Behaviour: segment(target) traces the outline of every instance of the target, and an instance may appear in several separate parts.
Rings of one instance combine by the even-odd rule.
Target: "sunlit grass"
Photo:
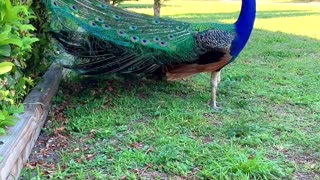
[[[281,3],[259,2],[257,4],[257,19],[255,23],[255,28],[265,30],[276,32],[276,31],[297,35],[301,35],[318,39],[320,39],[320,25],[319,21],[320,17],[320,3],[303,4],[291,3]],[[214,20],[218,20],[225,23],[233,23],[238,16],[241,6],[240,2],[208,1],[178,1],[174,0],[172,1],[165,2],[164,6],[161,11],[162,15],[184,20],[192,17],[192,21],[197,20],[197,22],[210,22],[214,17]],[[136,9],[132,8],[131,10],[147,14],[152,14],[153,12],[151,8],[142,8]],[[129,4],[148,4],[152,5],[150,1],[144,1],[138,2],[130,1]],[[220,14],[219,19],[215,18],[215,14]],[[193,13],[198,15],[198,17],[194,17]]]

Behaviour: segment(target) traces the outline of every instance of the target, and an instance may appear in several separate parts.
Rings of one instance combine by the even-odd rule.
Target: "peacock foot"
[[[213,109],[217,111],[221,111],[222,109],[222,108],[218,106],[216,102],[212,101],[210,101],[209,104],[209,106]]]

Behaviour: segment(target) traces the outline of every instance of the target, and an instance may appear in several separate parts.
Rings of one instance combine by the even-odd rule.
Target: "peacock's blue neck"
[[[238,19],[235,23],[235,27],[237,36],[236,37],[231,46],[231,56],[236,57],[241,51],[245,46],[249,38],[252,31],[255,19],[256,13],[256,1],[254,0],[242,0],[242,5],[240,14]]]

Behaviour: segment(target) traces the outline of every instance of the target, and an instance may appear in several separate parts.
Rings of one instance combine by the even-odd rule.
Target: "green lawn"
[[[57,111],[44,131],[47,136],[54,138],[61,138],[68,142],[66,148],[60,148],[59,154],[60,160],[49,167],[41,165],[33,171],[31,167],[24,169],[23,176],[27,179],[33,177],[37,179],[48,177],[59,179],[107,179],[166,178],[177,179],[186,177],[196,179],[304,179],[320,179],[320,20],[319,4],[269,3],[258,3],[255,29],[248,45],[236,61],[222,70],[222,80],[219,86],[218,101],[222,107],[222,111],[217,112],[209,108],[210,86],[208,74],[201,74],[181,82],[159,82],[137,77],[133,80],[119,77],[111,77],[104,79],[84,79],[80,82],[73,79],[66,80],[63,84],[56,100]],[[190,22],[208,22],[212,20],[224,22],[233,22],[237,17],[240,6],[239,2],[193,1],[173,1],[168,1],[162,11],[162,15]],[[139,7],[132,10],[147,13],[153,13],[146,1],[124,3],[125,7]]]

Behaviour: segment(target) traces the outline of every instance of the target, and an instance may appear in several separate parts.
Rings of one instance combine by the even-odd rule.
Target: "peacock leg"
[[[217,110],[221,109],[217,106],[216,100],[218,85],[218,84],[220,81],[220,71],[214,71],[213,73],[212,71],[211,78],[211,83],[212,91],[212,95],[210,103],[210,106],[215,109]]]
[[[220,77],[221,73],[221,69],[218,73],[217,78],[217,83],[219,84],[221,80],[221,75]]]

